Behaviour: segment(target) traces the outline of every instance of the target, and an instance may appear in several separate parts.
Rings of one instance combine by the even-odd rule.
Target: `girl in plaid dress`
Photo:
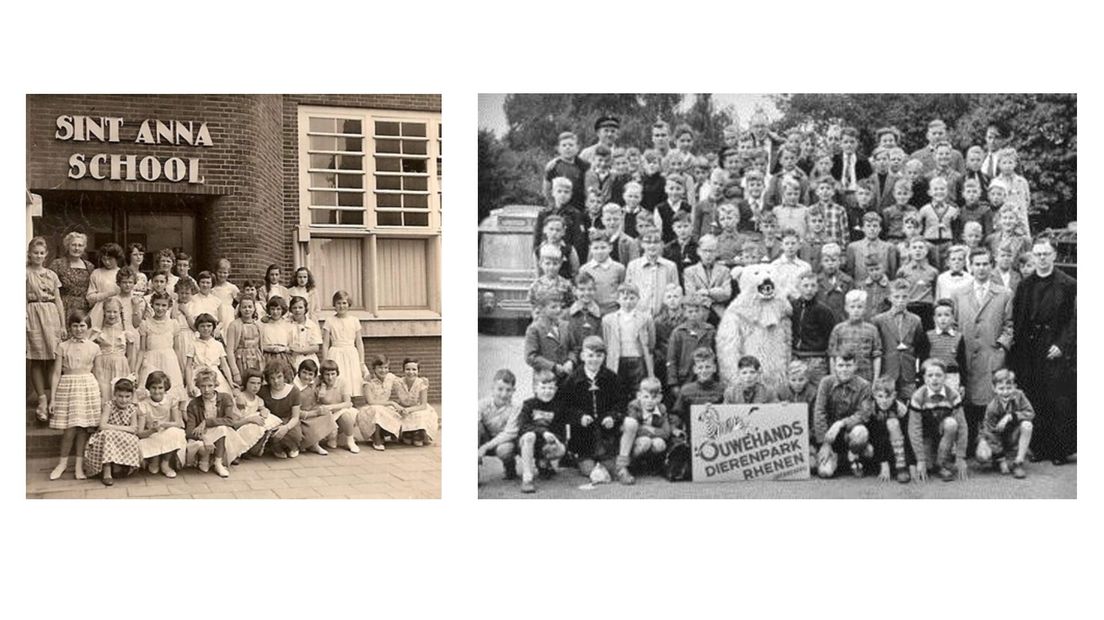
[[[256,311],[256,300],[251,297],[242,297],[238,305],[238,314],[236,319],[230,323],[225,332],[225,344],[233,382],[243,386],[244,373],[249,370],[253,370],[259,373],[263,368],[264,363],[260,345],[260,328],[257,322],[259,317]]]
[[[92,371],[95,358],[99,353],[100,347],[87,338],[90,326],[88,316],[82,311],[72,311],[67,320],[69,339],[58,344],[56,351],[56,361],[51,382],[53,398],[49,405],[50,419],[50,428],[64,431],[58,464],[49,476],[52,481],[60,478],[67,468],[69,454],[76,446],[75,478],[86,479],[83,467],[83,458],[89,430],[98,426],[101,418],[101,392]]]
[[[47,419],[49,404],[46,390],[47,382],[53,371],[54,356],[58,344],[65,335],[62,323],[64,308],[60,290],[61,284],[57,274],[43,266],[48,252],[47,243],[43,237],[35,237],[28,243],[26,289],[26,357],[28,361],[32,384],[37,398],[37,418],[44,423]]]
[[[114,383],[111,402],[105,407],[101,418],[99,430],[89,439],[84,458],[88,469],[86,473],[94,476],[102,472],[102,483],[111,487],[116,467],[123,468],[127,476],[141,465],[138,431],[139,427],[138,408],[133,402],[135,387],[132,381],[122,377]]]

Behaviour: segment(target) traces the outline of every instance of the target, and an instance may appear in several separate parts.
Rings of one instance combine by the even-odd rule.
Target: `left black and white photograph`
[[[26,498],[437,499],[441,494],[441,203],[442,129],[440,94],[252,95],[95,95],[28,95],[26,99]]]

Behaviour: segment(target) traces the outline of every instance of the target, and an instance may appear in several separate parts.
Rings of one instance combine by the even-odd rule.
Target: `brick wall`
[[[286,275],[292,272],[294,229],[299,225],[298,148],[297,108],[298,104],[427,111],[441,111],[440,95],[27,95],[27,189],[40,192],[65,191],[148,193],[168,196],[186,194],[197,211],[197,263],[192,274],[214,265],[214,260],[225,255],[233,262],[232,280],[261,279],[268,264],[282,264]],[[82,179],[68,179],[68,159],[72,153],[152,155],[161,159],[199,157],[206,184]],[[422,375],[430,380],[430,401],[441,402],[440,337],[365,338],[365,348],[368,355],[381,351],[392,359],[395,374],[401,374],[401,360],[409,355],[420,359]],[[149,119],[206,122],[214,144],[210,147],[134,144],[140,122]],[[124,118],[119,143],[62,141],[55,139],[56,117],[63,115]]]
[[[233,257],[235,279],[259,278],[268,264],[290,262],[282,211],[281,101],[279,95],[187,95],[173,96],[139,95],[27,95],[27,188],[31,190],[119,191],[140,193],[209,195],[211,199],[198,209],[198,268],[210,268],[219,256]],[[68,179],[68,159],[72,153],[134,154],[140,156],[200,158],[205,184],[83,179]],[[202,147],[134,143],[140,122],[149,119],[206,122],[214,145]],[[119,143],[63,141],[55,139],[56,117],[63,115],[80,115],[96,117],[123,117]]]
[[[441,337],[393,337],[378,339],[368,338],[364,340],[365,355],[370,360],[374,354],[383,354],[389,359],[391,373],[402,376],[402,360],[409,357],[418,359],[420,374],[430,381],[429,402],[441,403]]]

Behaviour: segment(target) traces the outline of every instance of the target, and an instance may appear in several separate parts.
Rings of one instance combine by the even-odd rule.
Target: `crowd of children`
[[[304,449],[323,455],[340,445],[359,454],[358,439],[382,451],[389,439],[420,446],[435,440],[438,413],[427,403],[429,382],[419,375],[418,359],[403,359],[401,378],[391,373],[388,358],[377,354],[366,360],[359,319],[350,313],[350,294],[339,290],[332,296],[334,314],[319,322],[319,295],[310,270],[297,268],[290,286],[284,286],[279,265],[269,266],[262,282],[230,282],[231,261],[219,258],[213,270],[190,275],[191,257],[167,248],[157,253],[152,274],[140,271],[146,249],[136,242],[126,249],[109,242],[99,249],[99,268],[85,261],[86,235],[73,231],[64,238],[65,255],[47,265],[48,243],[40,236],[29,241],[27,259],[27,360],[38,420],[63,433],[59,461],[49,478],[59,479],[69,467],[69,454],[75,454],[76,479],[98,475],[109,486],[117,473],[142,469],[174,479],[178,468],[194,466],[226,478],[239,459],[269,454],[277,458],[294,458]]]
[[[963,157],[947,139],[943,121],[928,124],[928,144],[908,156],[896,127],[878,129],[877,146],[869,157],[859,157],[856,128],[832,126],[825,137],[796,128],[779,137],[758,114],[747,131],[727,126],[719,154],[696,154],[692,129],[655,122],[651,149],[617,146],[618,119],[602,116],[594,126],[600,140],[579,154],[576,134],[563,132],[544,174],[548,205],[538,217],[533,241],[538,270],[529,295],[534,317],[525,334],[525,361],[534,370],[533,396],[517,406],[512,401],[517,376],[507,368],[495,373],[492,395],[480,402],[480,456],[503,459],[507,480],[521,476],[521,491],[534,492],[536,478],[574,463],[590,480],[633,484],[634,474],[663,472],[669,479],[686,479],[690,406],[707,403],[806,403],[809,415],[812,472],[828,479],[843,469],[861,477],[872,467],[881,479],[965,478],[967,455],[1023,479],[1036,414],[1004,360],[1012,345],[1012,303],[1020,279],[1035,270],[1028,218],[1030,193],[1000,127],[990,127],[985,146],[972,146]]]

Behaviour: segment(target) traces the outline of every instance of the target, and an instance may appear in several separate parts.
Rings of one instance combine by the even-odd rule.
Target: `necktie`
[[[845,189],[850,189],[852,181],[851,162],[851,155],[847,154],[844,157],[844,166],[843,183]]]
[[[989,155],[989,161],[988,174],[990,178],[994,178],[996,170],[996,160],[995,153],[990,152]]]

